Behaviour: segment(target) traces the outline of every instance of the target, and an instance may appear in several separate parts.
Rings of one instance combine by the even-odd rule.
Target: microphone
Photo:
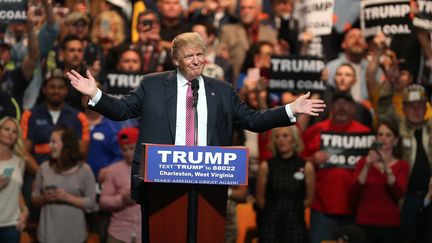
[[[193,107],[197,107],[198,101],[198,97],[199,81],[197,79],[193,79],[191,82],[191,88],[193,92]]]

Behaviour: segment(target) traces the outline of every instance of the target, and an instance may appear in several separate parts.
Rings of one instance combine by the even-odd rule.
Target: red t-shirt
[[[354,171],[355,170],[343,168],[332,168],[316,169],[316,186],[314,198],[311,208],[320,212],[328,214],[347,215],[353,214],[353,204],[350,198],[350,193],[352,186]],[[347,125],[338,125],[332,124],[331,120],[327,119],[312,126],[305,131],[303,135],[304,149],[301,155],[305,158],[311,156],[316,152],[320,150],[320,138],[321,132],[340,132],[367,133],[372,132],[370,128],[356,121],[353,121]]]
[[[361,224],[381,226],[400,226],[400,210],[398,205],[399,201],[405,194],[407,187],[409,172],[409,163],[401,159],[390,167],[396,179],[395,183],[391,186],[388,186],[387,181],[387,176],[379,171],[375,166],[370,166],[367,176],[366,181],[364,185],[359,184],[358,177],[366,162],[365,156],[363,157],[356,166],[352,193],[357,202],[357,208],[356,223]]]

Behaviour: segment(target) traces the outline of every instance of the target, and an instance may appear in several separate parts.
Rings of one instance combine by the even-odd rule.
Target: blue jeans
[[[8,226],[6,227],[0,227],[0,242],[15,243],[19,243],[20,241],[20,235],[21,235],[20,231],[16,229],[16,226]]]
[[[340,229],[342,227],[346,225],[350,225],[354,224],[354,217],[350,215],[334,215],[322,213],[312,209],[311,212],[311,216],[310,243],[320,243],[324,240],[336,240],[336,235]]]

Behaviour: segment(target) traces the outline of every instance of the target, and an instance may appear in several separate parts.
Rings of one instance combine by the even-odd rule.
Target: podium
[[[189,153],[191,149],[195,152],[198,147],[165,145],[155,145],[143,144],[143,157],[141,162],[141,166],[144,180],[143,187],[143,197],[141,201],[143,237],[143,242],[147,243],[187,243],[190,238],[188,234],[188,224],[191,220],[191,212],[188,213],[188,205],[192,189],[197,193],[196,207],[196,243],[219,243],[224,242],[225,230],[225,223],[227,192],[228,185],[214,184],[199,184],[205,182],[217,183],[217,180],[210,181],[212,168],[219,169],[223,167],[213,164],[201,165],[184,163],[187,159],[176,163],[171,160],[176,156],[164,156],[169,161],[161,162],[160,157],[155,159],[158,155],[158,149],[173,151],[180,149],[180,153]],[[162,173],[169,174],[185,174],[186,176],[181,177],[180,182],[167,176],[161,176]],[[203,180],[195,174],[198,167],[200,171],[206,172],[204,177],[210,180]],[[247,166],[244,173],[246,181],[241,184],[247,184]],[[243,148],[246,152],[246,157],[239,158],[242,160],[248,159],[248,150]],[[208,150],[209,148],[201,146],[200,150]],[[181,184],[181,180],[188,181]],[[233,166],[230,170],[238,168]],[[245,165],[238,166],[239,169]]]

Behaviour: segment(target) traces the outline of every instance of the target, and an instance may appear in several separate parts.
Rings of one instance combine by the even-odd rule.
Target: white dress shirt
[[[177,105],[176,124],[175,145],[185,145],[186,141],[186,97],[188,86],[188,80],[179,72],[177,72]],[[207,146],[207,106],[205,89],[204,81],[201,75],[196,79],[199,81],[198,98],[198,105],[197,109],[198,117],[198,146]]]

